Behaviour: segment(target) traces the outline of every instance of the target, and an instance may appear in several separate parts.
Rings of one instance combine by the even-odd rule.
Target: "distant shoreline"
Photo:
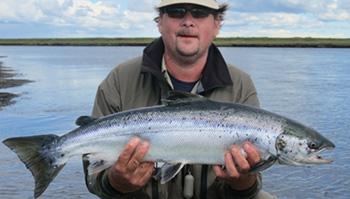
[[[224,47],[286,47],[290,48],[294,47],[303,48],[350,48],[350,38],[303,38],[299,37],[293,38],[269,38],[261,37],[245,38],[236,37],[232,38],[219,38],[215,39],[214,43],[219,46]],[[145,46],[151,42],[156,38],[43,38],[41,39],[0,39],[0,45],[6,46],[7,45],[39,46]]]
[[[12,100],[20,95],[18,94],[17,94],[6,92],[1,92],[1,89],[13,87],[20,86],[24,84],[32,82],[32,81],[24,79],[13,79],[17,74],[11,68],[3,66],[1,60],[0,63],[0,111],[1,111],[3,107],[16,103]],[[4,56],[0,56],[1,59]]]

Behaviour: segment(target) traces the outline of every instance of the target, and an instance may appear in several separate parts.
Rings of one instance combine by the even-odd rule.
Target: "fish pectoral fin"
[[[89,163],[87,168],[88,174],[89,175],[93,174],[98,173],[108,168],[113,165],[114,162],[115,161],[107,157],[112,157],[114,156],[109,156],[105,154],[100,154],[94,153],[96,154],[86,154],[83,156],[84,160],[88,160]]]
[[[166,183],[175,177],[181,170],[184,167],[185,163],[177,163],[175,164],[165,163],[160,169],[156,175],[154,176],[156,179],[160,179],[162,185]]]
[[[270,156],[265,160],[263,160],[261,161],[250,169],[250,172],[258,172],[264,170],[268,168],[274,164],[278,158],[275,156],[272,155]]]
[[[96,120],[98,118],[96,118],[89,116],[81,116],[76,120],[75,124],[76,122],[76,125],[81,126],[87,125],[88,124]]]

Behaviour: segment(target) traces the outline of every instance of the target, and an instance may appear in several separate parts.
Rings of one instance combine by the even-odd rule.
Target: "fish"
[[[263,109],[240,104],[214,101],[196,94],[174,92],[160,105],[133,109],[97,118],[82,116],[76,120],[77,128],[61,136],[53,134],[8,138],[2,142],[15,153],[31,172],[35,180],[34,197],[38,197],[46,190],[50,183],[62,169],[69,159],[75,156],[81,156],[90,162],[87,170],[89,175],[106,169],[115,163],[126,143],[133,137],[138,137],[150,143],[150,149],[145,157],[145,161],[153,161],[164,165],[156,175],[163,184],[172,179],[182,168],[186,164],[224,165],[224,153],[234,144],[241,145],[245,142],[249,141],[258,149],[261,156],[261,161],[251,169],[251,173],[262,171],[276,163],[288,165],[330,164],[333,160],[322,157],[320,153],[326,150],[331,150],[335,148],[334,144],[315,130],[296,121]]]

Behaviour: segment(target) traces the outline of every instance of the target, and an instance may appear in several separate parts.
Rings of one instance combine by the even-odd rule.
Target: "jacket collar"
[[[226,63],[218,48],[213,44],[209,48],[208,58],[205,66],[203,72],[200,82],[203,88],[203,92],[211,90],[215,88],[228,86],[233,84],[232,80],[229,73]],[[144,50],[142,62],[142,73],[150,73],[160,80],[164,82],[164,77],[161,71],[162,58],[164,53],[164,44],[161,38],[158,38],[148,45]]]

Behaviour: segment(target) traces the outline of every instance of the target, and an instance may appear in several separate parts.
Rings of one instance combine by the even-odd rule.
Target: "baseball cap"
[[[218,10],[220,7],[217,1],[215,0],[161,0],[160,4],[156,7],[159,8],[172,5],[175,4],[194,4],[206,7],[213,9]]]

